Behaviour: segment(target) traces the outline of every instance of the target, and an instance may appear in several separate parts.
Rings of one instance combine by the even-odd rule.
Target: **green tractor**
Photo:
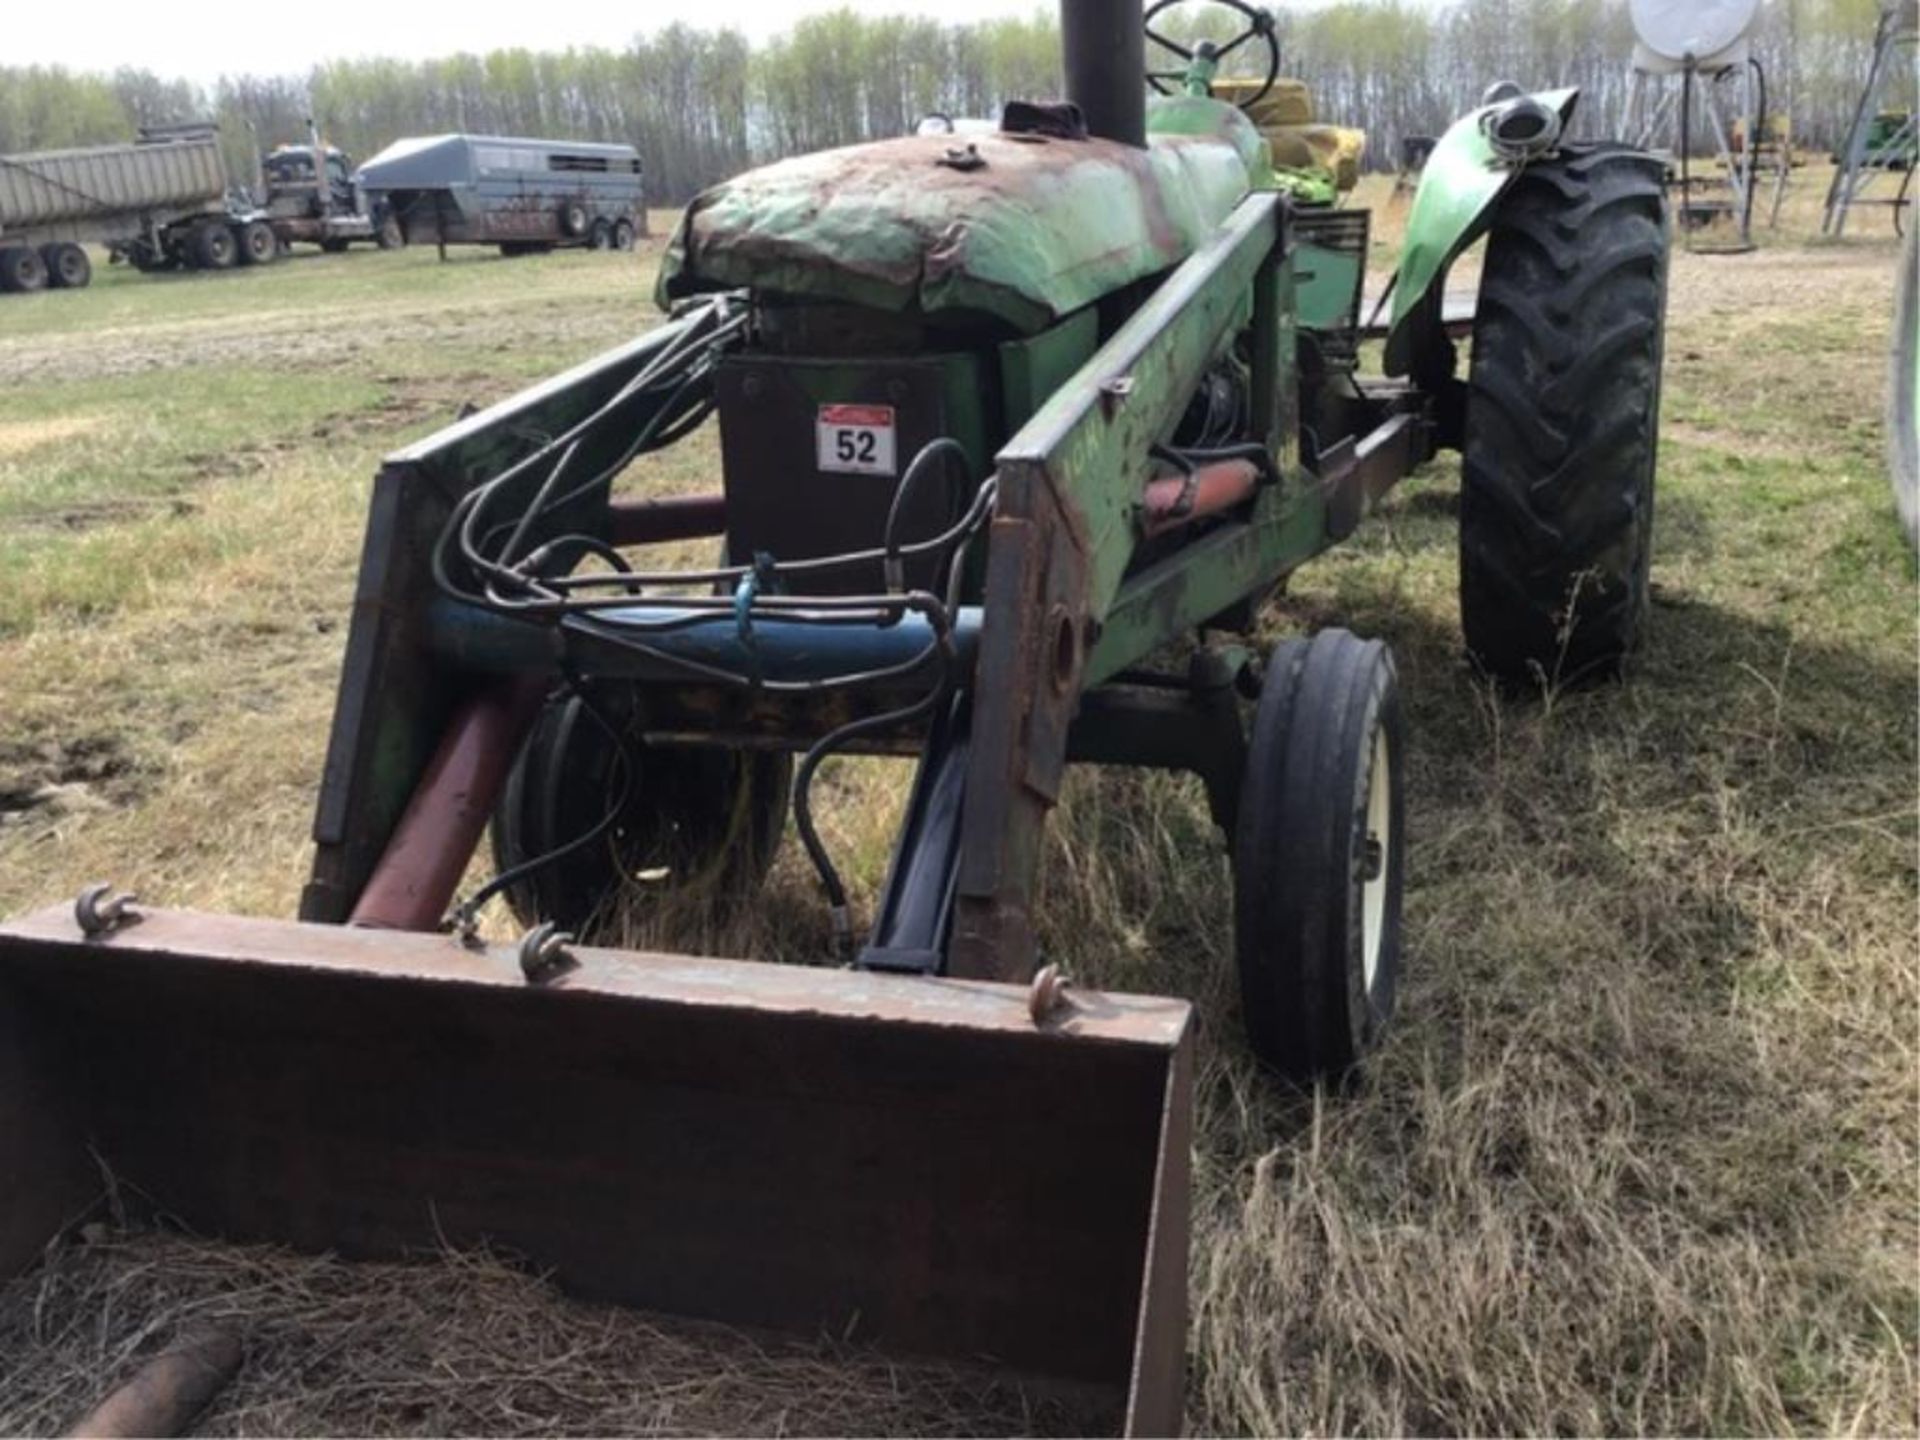
[[[1460,592],[1466,649],[1488,673],[1531,687],[1614,673],[1644,636],[1668,248],[1659,163],[1632,148],[1568,140],[1575,92],[1499,90],[1440,137],[1422,174],[1384,328],[1361,316],[1369,215],[1297,199],[1248,115],[1210,93],[1223,61],[1249,48],[1270,87],[1283,63],[1271,16],[1236,0],[1238,38],[1180,49],[1181,68],[1148,77],[1140,11],[1127,0],[1062,0],[1067,103],[1009,105],[996,129],[890,139],[768,165],[701,194],[674,234],[658,283],[668,320],[633,341],[391,456],[377,480],[314,832],[317,849],[298,924],[140,908],[106,888],[0,928],[0,1073],[28,1107],[0,1129],[0,1171],[38,1179],[0,1202],[0,1269],[28,1263],[49,1228],[81,1210],[102,1166],[199,1229],[373,1255],[440,1243],[500,1242],[585,1292],[663,1310],[976,1358],[1105,1388],[1129,1433],[1179,1433],[1194,1042],[1185,1001],[1068,987],[1036,939],[1043,832],[1070,762],[1194,772],[1233,856],[1234,953],[1251,1051],[1294,1083],[1348,1072],[1380,1038],[1396,1003],[1406,862],[1405,718],[1388,647],[1335,628],[1259,651],[1259,608],[1294,569],[1350,536],[1385,491],[1445,448],[1462,454]],[[592,948],[619,910],[756,885],[790,829],[820,877],[834,935],[808,968]],[[846,753],[903,755],[918,766],[886,881],[871,914],[858,916],[813,806],[822,761]],[[649,494],[646,459],[716,418],[721,470],[704,494]],[[1471,320],[1448,313],[1448,270],[1482,236],[1487,251]],[[485,944],[478,918],[501,895],[526,927],[516,945]],[[495,878],[455,900],[489,827]],[[690,568],[658,558],[692,541],[715,558]],[[1377,334],[1385,374],[1361,365]]]
[[[1898,171],[1911,170],[1920,151],[1920,137],[1916,136],[1912,112],[1904,110],[1884,110],[1875,114],[1868,122],[1864,140],[1863,162],[1870,167]],[[1846,156],[1835,152],[1832,158],[1836,164],[1844,163]]]

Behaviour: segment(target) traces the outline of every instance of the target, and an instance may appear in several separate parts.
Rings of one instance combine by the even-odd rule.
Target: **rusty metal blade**
[[[1134,1433],[1178,1433],[1183,1359],[1191,1046],[1184,1002],[1074,991],[1072,1009],[1036,1028],[1024,987],[587,949],[562,979],[529,985],[509,950],[467,950],[450,938],[163,911],[90,941],[63,908],[0,924],[0,1175],[0,1275],[21,1269],[100,1189],[95,1154],[128,1185],[203,1233],[374,1257],[484,1241],[522,1254],[576,1293],[727,1323],[852,1336],[895,1351],[995,1362],[1016,1372],[1108,1387]]]

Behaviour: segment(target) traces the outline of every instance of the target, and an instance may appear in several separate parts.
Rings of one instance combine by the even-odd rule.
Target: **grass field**
[[[1919,1187],[1917,1183],[1916,590],[1885,482],[1880,413],[1896,251],[1875,215],[1842,245],[1811,239],[1814,177],[1756,255],[1674,259],[1649,652],[1622,686],[1524,699],[1493,693],[1462,660],[1454,595],[1457,467],[1446,459],[1395,492],[1354,542],[1304,570],[1261,622],[1269,638],[1337,622],[1394,645],[1411,723],[1407,970],[1396,1031],[1355,1094],[1283,1098],[1255,1076],[1236,1032],[1225,861],[1195,782],[1114,772],[1076,773],[1056,822],[1042,911],[1049,950],[1080,980],[1197,996],[1202,1039],[1189,1426],[1213,1432],[1915,1433]],[[102,267],[90,292],[0,298],[0,914],[67,897],[108,875],[160,904],[292,914],[371,476],[383,451],[647,327],[658,240],[636,256],[356,253],[213,277],[146,278]],[[903,771],[867,761],[830,772],[828,834],[866,902],[880,883]],[[790,843],[763,898],[715,943],[799,956],[827,934],[811,875]],[[708,431],[661,472],[669,488],[718,471]]]

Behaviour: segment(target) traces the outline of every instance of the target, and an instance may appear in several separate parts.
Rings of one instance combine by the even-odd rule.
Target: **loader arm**
[[[1111,673],[1139,659],[1232,601],[1232,592],[1190,591],[1205,613],[1186,614],[1179,603],[1163,603],[1149,620],[1129,612],[1111,642],[1103,637],[1135,548],[1154,444],[1169,431],[1206,369],[1252,315],[1255,288],[1283,286],[1280,201],[1270,194],[1248,196],[1212,240],[1173,272],[1118,333],[1041,409],[996,458],[1000,492],[989,552],[984,608],[1006,619],[983,637],[963,821],[957,909],[948,966],[955,974],[1008,978],[1031,973],[1035,952],[1030,913],[1045,819],[1058,797],[1071,723],[1094,666]],[[1290,407],[1275,334],[1256,356],[1253,385],[1258,421],[1277,467],[1291,463]],[[1276,490],[1257,498],[1247,528],[1271,533],[1282,503]],[[1267,554],[1277,579],[1281,557]]]

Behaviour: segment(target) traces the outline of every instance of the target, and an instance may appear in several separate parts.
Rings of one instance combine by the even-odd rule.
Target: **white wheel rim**
[[[1362,878],[1362,932],[1363,978],[1367,993],[1372,994],[1383,951],[1388,887],[1393,854],[1391,774],[1385,726],[1376,728],[1369,769],[1365,832],[1360,862]]]

